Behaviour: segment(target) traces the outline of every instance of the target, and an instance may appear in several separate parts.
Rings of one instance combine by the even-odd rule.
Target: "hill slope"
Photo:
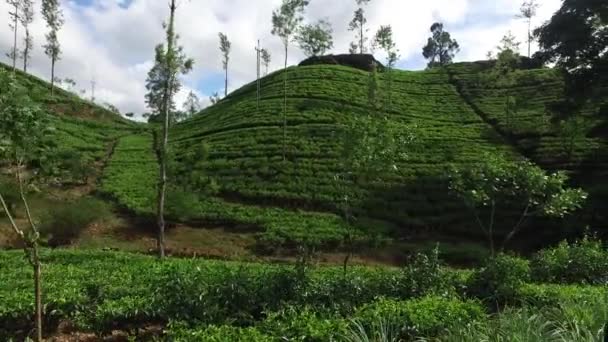
[[[56,167],[60,169],[56,181],[65,184],[69,184],[94,181],[110,153],[117,138],[135,130],[140,130],[138,125],[98,105],[60,88],[56,87],[53,95],[51,95],[49,83],[32,75],[16,70],[14,75],[18,84],[27,89],[30,98],[49,114],[49,125],[53,128],[50,132],[54,146],[52,150],[53,155],[50,159],[57,163]],[[0,62],[0,72],[13,73],[12,68]]]
[[[585,188],[591,195],[585,209],[586,223],[596,227],[603,226],[606,218],[605,214],[608,209],[608,187],[605,180],[608,175],[608,139],[606,139],[606,124],[605,115],[597,115],[600,106],[608,105],[608,99],[596,99],[596,103],[588,103],[575,115],[583,119],[567,129],[576,134],[570,135],[563,133],[547,109],[564,98],[564,80],[556,70],[548,69],[525,70],[519,73],[515,86],[509,89],[488,85],[481,82],[482,76],[489,66],[487,62],[453,64],[448,69],[451,81],[474,110],[515,146],[517,150],[547,170],[567,170],[571,175],[574,183]],[[515,97],[518,104],[517,111],[509,118],[505,117],[504,104],[507,94]]]
[[[203,183],[211,180],[220,190],[211,194],[203,187],[194,188],[184,182],[169,194],[169,213],[174,219],[247,225],[262,232],[261,239],[274,244],[292,244],[310,241],[331,247],[340,243],[345,228],[335,204],[340,195],[334,176],[338,171],[338,159],[341,143],[338,134],[350,120],[366,111],[369,73],[341,66],[307,66],[288,69],[287,160],[282,161],[282,106],[283,72],[277,72],[263,78],[260,104],[258,110],[254,83],[244,86],[194,118],[175,126],[171,132],[170,146],[175,156],[174,170],[176,178],[195,173]],[[408,158],[400,161],[398,171],[382,183],[367,184],[357,188],[359,227],[373,234],[390,233],[396,237],[439,235],[481,239],[469,214],[448,192],[442,175],[450,164],[467,164],[481,162],[486,151],[496,151],[515,159],[522,158],[522,148],[476,108],[454,80],[454,72],[440,70],[418,72],[398,71],[393,72],[392,105],[389,111],[390,120],[407,124],[416,141],[407,152]],[[134,138],[131,144],[125,141],[123,156],[115,158],[104,179],[104,188],[124,206],[149,215],[154,211],[155,174],[138,178],[139,170],[153,167],[152,136]],[[560,79],[545,75],[549,71],[530,71],[530,77],[543,87],[552,87]],[[540,114],[539,107],[527,113],[532,117]],[[386,75],[380,74],[380,83],[384,89]],[[530,97],[545,95],[531,91]]]

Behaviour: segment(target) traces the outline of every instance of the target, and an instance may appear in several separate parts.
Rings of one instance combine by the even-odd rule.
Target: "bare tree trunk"
[[[9,212],[4,199],[0,195],[0,200],[15,231],[20,237],[25,244],[24,251],[29,260],[29,261],[33,268],[34,273],[35,309],[36,339],[37,342],[42,342],[42,288],[41,283],[42,279],[41,270],[41,265],[39,255],[39,247],[38,242],[39,238],[39,234],[32,217],[30,208],[26,198],[21,175],[21,168],[23,164],[22,160],[16,156],[17,163],[16,170],[16,176],[19,188],[20,196],[25,209],[27,218],[33,233],[32,238],[27,238],[23,231],[19,229]]]
[[[162,133],[163,134],[159,153],[159,179],[157,199],[157,222],[158,228],[157,249],[159,258],[165,258],[165,226],[164,211],[166,191],[167,176],[166,173],[166,150],[168,142],[168,133],[169,113],[168,106],[165,107],[164,114],[165,118]]]
[[[502,245],[501,246],[501,250],[502,252],[505,248],[507,244],[519,231],[521,229],[522,225],[528,216],[530,208],[530,204],[528,203],[525,208],[520,218],[517,223],[509,233],[503,241]]]
[[[55,78],[54,74],[55,66],[55,59],[56,58],[52,57],[52,61],[51,76],[51,96],[53,96],[54,92],[54,84]]]
[[[173,82],[172,75],[166,81],[164,92],[164,113],[163,134],[162,141],[159,147],[159,179],[157,201],[157,214],[158,236],[157,243],[158,255],[161,259],[165,257],[165,227],[164,210],[166,198],[167,172],[167,156],[168,134],[170,119],[170,112],[172,91],[171,87]],[[167,57],[165,62],[170,68],[172,64],[174,39],[174,20],[176,7],[175,0],[171,0],[170,7],[170,19],[167,31]]]
[[[362,55],[364,52],[364,48],[363,43],[364,45],[363,29],[364,23],[363,25],[363,20],[361,21],[360,30],[360,51]]]
[[[17,49],[17,40],[18,20],[18,4],[19,3],[15,2],[14,7],[14,43],[12,56],[13,62],[12,66],[13,68],[13,73],[16,69]]]
[[[23,56],[24,63],[23,65],[23,69],[24,73],[27,73],[28,58],[29,54],[30,36],[29,28],[26,28],[26,42],[24,51]]]
[[[531,28],[532,24],[532,20],[530,17],[528,20],[528,58],[530,58],[530,46],[532,43],[532,35],[530,33]]]
[[[288,38],[285,43],[285,50],[284,73],[284,94],[283,117],[283,161],[287,160],[286,159],[286,133],[287,121],[286,117],[287,113],[287,72],[286,67],[287,69],[288,51]]]
[[[228,65],[226,62],[225,75],[225,98],[227,95],[228,79]]]
[[[36,320],[36,342],[42,342],[42,291],[41,284],[42,286],[41,264],[39,258],[38,244],[35,241],[32,246],[32,264],[34,271],[35,300]]]

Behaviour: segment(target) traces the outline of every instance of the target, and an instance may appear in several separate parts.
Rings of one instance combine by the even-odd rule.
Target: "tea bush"
[[[387,299],[380,299],[359,309],[353,317],[364,326],[369,327],[375,322],[385,320],[393,324],[399,324],[400,337],[412,339],[418,337],[436,337],[441,335],[443,331],[452,327],[466,325],[484,319],[486,315],[482,306],[477,301],[462,301],[458,299],[433,296],[429,296],[405,301],[399,301]]]
[[[556,247],[544,249],[535,254],[531,261],[531,268],[533,280],[540,282],[572,284],[587,284],[608,285],[608,252],[600,240],[586,236],[583,239],[570,243],[563,241]]]
[[[467,291],[469,295],[496,305],[512,303],[516,300],[518,291],[530,278],[530,268],[527,260],[511,256],[505,254],[501,254],[488,260],[485,266],[475,271],[470,279]]]

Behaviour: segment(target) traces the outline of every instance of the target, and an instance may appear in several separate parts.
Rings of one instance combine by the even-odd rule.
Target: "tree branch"
[[[528,216],[530,207],[530,202],[528,202],[520,218],[517,223],[503,241],[501,248],[503,251],[506,245],[513,237],[516,233],[518,233],[523,223]]]
[[[18,157],[17,162],[16,176],[18,181],[20,196],[25,208],[27,218],[32,230],[36,235],[36,240],[38,237],[38,232],[33,220],[29,206],[29,205],[26,199],[23,187],[23,182],[20,171],[23,164],[23,159]]]
[[[11,214],[2,194],[0,194],[0,202],[9,220],[12,227],[15,232],[21,239],[25,241],[25,237],[23,231],[20,230],[16,224]]]

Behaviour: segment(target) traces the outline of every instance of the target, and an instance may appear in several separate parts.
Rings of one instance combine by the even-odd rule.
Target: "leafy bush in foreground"
[[[535,255],[531,262],[531,268],[533,279],[540,282],[561,283],[602,284],[608,284],[608,252],[602,245],[600,240],[590,237],[585,236],[583,239],[570,244],[566,241],[561,242],[558,246],[542,250]]]
[[[442,341],[466,342],[489,341],[569,341],[592,342],[601,341],[607,337],[606,324],[608,320],[608,297],[605,292],[604,295],[595,298],[591,301],[567,300],[562,301],[557,306],[539,307],[509,308],[499,314],[494,315],[491,319],[477,321],[470,325],[454,326],[437,340]]]
[[[464,301],[433,296],[405,301],[398,301],[386,299],[381,299],[373,303],[363,306],[355,315],[356,320],[367,326],[384,319],[393,324],[399,324],[400,338],[431,337],[439,336],[443,331],[451,327],[466,325],[485,318],[485,313],[481,305],[474,301]]]
[[[518,289],[526,283],[530,277],[530,269],[527,260],[503,254],[489,259],[485,266],[480,269],[475,271],[470,280],[468,291],[470,295],[476,297],[494,304],[500,304],[511,303],[516,299]]]

